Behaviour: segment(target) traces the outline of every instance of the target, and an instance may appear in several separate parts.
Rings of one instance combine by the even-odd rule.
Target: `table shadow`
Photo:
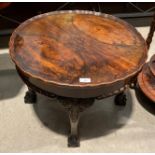
[[[18,94],[20,90],[24,84],[21,80],[17,74],[16,70],[10,69],[12,70],[3,70],[1,71],[0,69],[0,100],[3,100],[12,98],[18,95]]]
[[[79,127],[80,139],[85,140],[107,135],[124,126],[130,118],[132,111],[133,104],[132,99],[132,97],[129,90],[127,93],[127,105],[122,107],[123,106],[119,106],[115,105],[113,101],[114,97],[110,97],[103,100],[96,100],[93,106],[92,106],[82,113],[81,114],[80,122],[79,123]],[[38,95],[38,103],[33,106],[35,112],[37,116],[44,125],[51,130],[59,134],[62,134],[66,136],[68,135],[70,126],[69,121],[68,115],[61,103],[55,99],[51,99],[41,95]]]
[[[19,77],[16,71],[13,63],[12,62],[8,53],[0,53],[0,101],[3,100],[12,98],[18,95],[18,94],[20,90],[24,84],[20,78]]]
[[[142,107],[148,111],[150,113],[154,115],[155,115],[155,103],[152,101],[146,96],[145,95],[140,89],[138,85],[136,89],[135,88],[135,93],[138,100]]]

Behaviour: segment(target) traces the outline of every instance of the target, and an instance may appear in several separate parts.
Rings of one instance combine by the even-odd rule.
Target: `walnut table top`
[[[43,83],[50,84],[55,86],[77,89],[84,88],[103,87],[106,85],[110,86],[121,81],[128,81],[130,77],[134,76],[142,67],[147,57],[147,49],[145,41],[142,37],[136,30],[134,27],[122,20],[110,15],[87,11],[59,11],[55,12],[47,13],[31,18],[20,25],[14,32],[10,40],[10,54],[12,59],[20,71],[26,76],[37,80]]]

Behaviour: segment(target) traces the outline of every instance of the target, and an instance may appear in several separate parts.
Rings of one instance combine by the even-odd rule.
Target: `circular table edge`
[[[149,95],[148,91],[146,91],[145,92],[144,87],[142,87],[140,83],[142,83],[143,77],[143,73],[142,73],[145,68],[147,68],[149,70],[150,74],[152,74],[151,76],[153,76],[153,75],[151,71],[149,67],[149,63],[150,62],[146,63],[143,67],[141,72],[139,73],[138,78],[138,84],[141,90],[147,97],[148,98],[153,102],[155,102],[155,100],[150,96],[152,95]]]
[[[21,66],[17,64],[19,63],[13,58],[12,54],[11,54],[14,49],[13,42],[15,41],[13,41],[16,35],[16,32],[20,29],[25,25],[30,22],[36,19],[40,18],[44,16],[57,14],[62,13],[71,13],[90,14],[102,17],[110,17],[112,19],[116,20],[116,19],[121,22],[128,26],[134,31],[136,32],[139,38],[139,39],[143,40],[146,45],[146,43],[145,41],[139,32],[137,31],[136,30],[132,25],[117,17],[113,16],[109,14],[102,13],[93,11],[81,10],[64,10],[62,11],[54,11],[50,12],[35,16],[27,20],[22,23],[15,29],[10,38],[9,45],[9,50],[10,56],[12,60],[19,69],[25,74],[29,77],[33,77],[34,78],[43,81],[41,82],[49,83],[61,86],[77,87],[81,88],[79,87],[99,87],[105,85],[111,84],[117,82],[122,81],[131,77],[137,74],[142,68],[145,63],[145,62],[147,58],[147,46],[145,46],[145,55],[143,56],[144,62],[136,68],[135,69],[131,74],[129,74],[125,77],[121,78],[108,82],[102,82],[98,84],[93,84],[89,83],[82,85],[70,84],[62,83],[50,80],[47,80],[37,76],[33,75],[33,74],[26,71],[20,67]]]

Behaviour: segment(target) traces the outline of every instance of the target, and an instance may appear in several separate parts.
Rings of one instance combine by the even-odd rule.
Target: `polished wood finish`
[[[138,76],[138,82],[139,86],[142,91],[148,98],[154,102],[155,102],[155,77],[150,70],[148,63],[146,64],[145,64],[141,72]]]
[[[150,69],[152,74],[155,76],[155,55],[153,55],[148,63]]]
[[[117,18],[110,15],[91,12],[89,11],[59,11],[57,12],[53,12],[40,15],[28,20],[19,26],[14,32],[10,40],[10,54],[12,59],[21,72],[32,81],[36,80],[38,83],[47,84],[51,86],[58,86],[61,92],[60,88],[77,89],[85,88],[90,89],[96,87],[98,88],[107,87],[116,83],[119,85],[122,81],[122,86],[115,89],[121,88],[132,77],[136,75],[143,65],[147,56],[147,49],[145,41],[137,31],[129,24]],[[90,78],[91,82],[80,82],[80,78]]]

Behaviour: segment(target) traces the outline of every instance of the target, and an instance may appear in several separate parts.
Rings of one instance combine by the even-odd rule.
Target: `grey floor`
[[[16,72],[13,64],[10,60],[8,53],[8,49],[0,49],[0,152],[155,152],[155,104],[149,101],[140,91],[136,90],[137,91],[131,90],[127,91],[127,105],[124,107],[119,107],[113,104],[113,97],[98,101],[95,101],[94,105],[81,114],[80,127],[81,146],[78,148],[67,148],[67,135],[69,128],[69,123],[68,116],[61,104],[57,100],[48,98],[38,94],[38,104],[34,105],[24,104],[23,97],[27,89],[23,82],[21,81]],[[138,28],[138,29],[145,39],[148,32],[148,27]],[[148,59],[155,51],[155,40],[154,38],[149,52]]]

